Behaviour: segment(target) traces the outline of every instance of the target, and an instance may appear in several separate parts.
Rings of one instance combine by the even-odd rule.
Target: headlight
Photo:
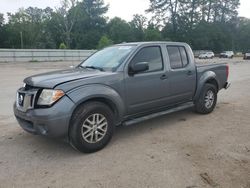
[[[44,89],[43,89],[39,97],[37,104],[40,105],[51,105],[65,95],[63,91],[61,90]]]

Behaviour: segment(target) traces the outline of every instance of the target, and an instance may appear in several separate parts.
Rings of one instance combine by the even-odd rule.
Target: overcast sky
[[[111,18],[117,16],[129,21],[131,20],[133,15],[138,13],[139,14],[145,14],[145,8],[146,10],[149,6],[149,0],[104,0],[105,3],[109,3],[110,6],[108,11],[107,16]],[[30,6],[36,6],[34,7],[44,8],[48,6],[54,8],[59,6],[61,0],[0,0],[0,13],[15,12],[20,8],[22,7],[26,8]],[[245,17],[250,18],[250,0],[240,0],[241,4],[239,11],[239,15]]]

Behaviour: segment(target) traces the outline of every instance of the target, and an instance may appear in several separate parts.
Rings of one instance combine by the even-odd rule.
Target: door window
[[[184,47],[179,47],[180,52],[183,66],[184,67],[188,65],[188,60],[186,51]]]
[[[188,65],[188,60],[186,51],[184,47],[172,46],[168,46],[167,49],[170,61],[170,65],[172,69],[177,69],[182,68]]]
[[[160,47],[156,46],[151,46],[153,47],[146,47],[141,49],[134,57],[131,62],[131,64],[134,64],[142,62],[147,62],[149,65],[149,70],[145,71],[146,72],[151,72],[156,71],[163,70],[163,64],[162,55]]]

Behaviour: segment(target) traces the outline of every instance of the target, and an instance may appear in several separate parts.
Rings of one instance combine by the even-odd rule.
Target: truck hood
[[[53,88],[60,84],[81,79],[86,79],[86,78],[102,76],[108,74],[113,74],[110,72],[102,72],[98,70],[91,70],[79,68],[73,68],[75,69],[71,69],[56,71],[40,74],[31,76],[24,79],[24,83],[34,87],[49,88]]]

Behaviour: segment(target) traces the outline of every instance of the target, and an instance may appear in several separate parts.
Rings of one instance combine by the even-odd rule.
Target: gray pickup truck
[[[189,45],[184,43],[170,42],[143,42],[139,43],[126,43],[112,46],[99,51],[94,54],[77,66],[71,69],[52,72],[36,75],[29,77],[24,80],[24,86],[17,91],[17,97],[14,106],[14,114],[21,127],[28,132],[41,135],[57,138],[66,138],[73,147],[82,152],[93,152],[101,149],[107,145],[113,134],[115,126],[120,125],[130,125],[145,120],[187,108],[193,107],[197,113],[206,114],[212,112],[216,104],[218,91],[223,88],[227,89],[229,85],[227,81],[229,70],[228,65],[224,64],[216,64],[199,66],[195,65],[193,53]]]

